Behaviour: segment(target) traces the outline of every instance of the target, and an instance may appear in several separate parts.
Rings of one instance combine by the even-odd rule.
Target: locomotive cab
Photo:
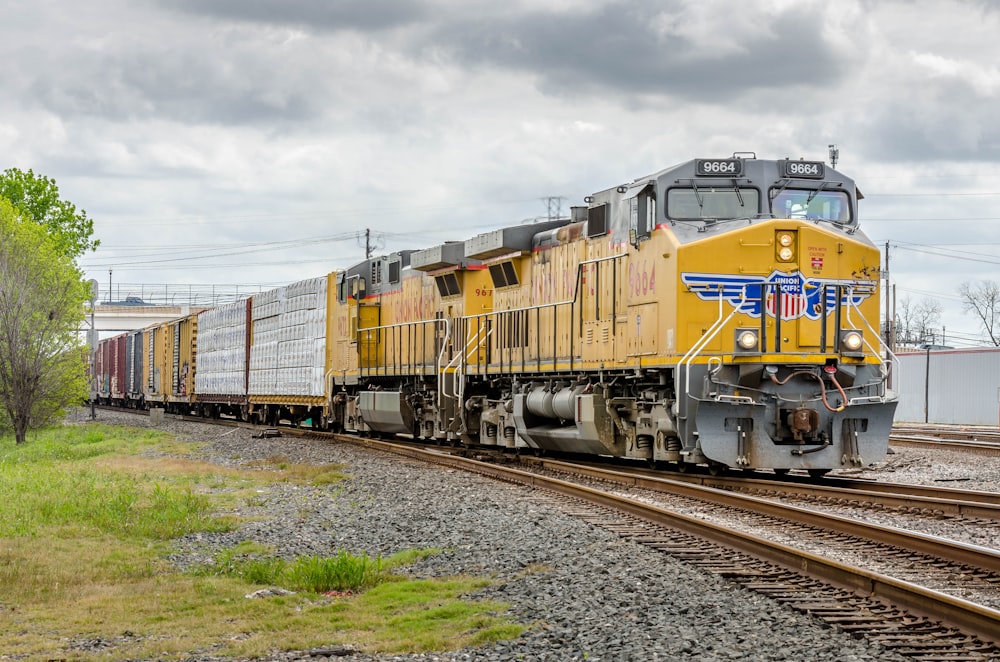
[[[888,388],[884,346],[869,320],[878,320],[879,252],[857,229],[857,193],[853,182],[817,161],[696,160],[692,178],[675,178],[667,184],[665,220],[683,242],[679,278],[685,290],[679,298],[696,318],[709,322],[685,338],[687,351],[678,366],[678,376],[685,380],[687,397],[677,402],[687,458],[740,467],[800,468],[818,472],[839,466],[861,466],[884,456],[896,400]],[[724,228],[736,223],[744,225],[738,233]],[[722,182],[716,174],[721,170],[733,176]]]

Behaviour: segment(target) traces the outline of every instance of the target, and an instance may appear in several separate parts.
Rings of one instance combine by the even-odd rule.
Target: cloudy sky
[[[62,196],[86,210],[103,245],[80,264],[116,297],[165,291],[270,287],[326,273],[363,259],[365,230],[377,252],[429,246],[547,214],[553,197],[565,213],[586,195],[694,157],[720,157],[751,150],[761,157],[827,159],[829,143],[840,148],[839,168],[856,178],[863,193],[862,228],[882,248],[887,243],[898,300],[939,302],[950,344],[978,335],[976,321],[962,312],[957,286],[1000,276],[1000,4],[984,0],[733,0],[93,0],[1,0],[0,167],[28,168],[57,180]]]

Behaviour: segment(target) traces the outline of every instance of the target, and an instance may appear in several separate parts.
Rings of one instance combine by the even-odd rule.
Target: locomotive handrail
[[[368,327],[359,327],[357,330],[359,334],[362,332],[379,332],[385,330],[397,329],[407,327],[421,327],[429,325],[435,325],[439,323],[443,323],[445,327],[445,335],[442,344],[442,354],[447,344],[447,342],[450,338],[450,320],[442,318],[438,319],[417,320],[409,322],[403,322],[385,325],[380,325]],[[376,368],[365,368],[359,364],[358,369],[359,373],[371,373]],[[440,353],[435,363],[440,374]]]
[[[724,320],[723,297],[719,296],[719,316],[712,325],[678,362],[678,368],[685,367],[685,392],[691,397],[690,384],[690,364],[701,351],[740,310],[747,297],[747,285],[744,285],[740,301],[734,307],[733,311]],[[721,290],[723,283],[716,284]]]
[[[456,354],[443,369],[446,371],[454,367],[458,378],[454,381],[459,385],[464,385],[463,380],[459,378],[462,376],[464,367],[468,361],[468,355],[470,347],[477,345],[481,345],[488,338],[491,333],[488,329],[484,335],[479,327],[477,327],[475,337],[467,342],[462,352]],[[461,396],[464,392],[464,388],[460,390],[457,385],[452,395],[447,393],[442,385],[442,392],[444,396],[460,401]],[[476,342],[476,338],[480,338],[481,335],[483,337]]]
[[[888,378],[891,372],[893,374],[898,373],[899,359],[882,338],[881,334],[875,331],[860,310],[858,310],[859,315],[864,323],[864,327],[875,337],[879,338],[879,348],[877,349],[863,336],[863,341],[877,359],[882,370],[882,399],[887,398],[888,384]],[[848,303],[846,315],[848,324],[855,326],[851,314],[851,308],[857,309],[857,304],[853,301],[853,297],[848,297]],[[889,358],[887,368],[887,361],[882,358],[882,350]]]
[[[436,403],[439,413],[443,406],[443,387],[444,385],[443,372],[441,368],[441,364],[451,338],[451,320],[447,318],[442,318],[434,321],[444,323],[445,333],[437,359],[437,364],[438,376],[437,380],[438,384],[438,398]]]

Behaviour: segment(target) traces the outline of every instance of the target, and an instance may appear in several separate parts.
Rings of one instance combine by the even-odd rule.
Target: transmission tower
[[[542,199],[546,202],[547,210],[547,218],[549,221],[561,219],[561,202],[567,198],[560,196],[549,196]]]

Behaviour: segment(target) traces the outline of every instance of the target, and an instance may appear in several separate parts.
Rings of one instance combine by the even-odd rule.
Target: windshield
[[[759,212],[759,194],[756,188],[745,188],[693,187],[691,188],[672,188],[668,190],[666,215],[670,218],[681,220],[716,219],[749,218],[757,216]]]
[[[851,222],[850,202],[847,193],[842,191],[809,190],[791,189],[786,188],[777,192],[771,202],[771,213],[776,218],[819,220],[835,222],[841,224],[847,224]]]

